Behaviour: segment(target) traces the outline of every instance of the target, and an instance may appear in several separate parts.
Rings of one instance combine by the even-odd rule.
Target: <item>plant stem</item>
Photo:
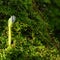
[[[11,46],[11,26],[8,26],[9,30],[8,31],[9,35],[8,36],[8,45]]]

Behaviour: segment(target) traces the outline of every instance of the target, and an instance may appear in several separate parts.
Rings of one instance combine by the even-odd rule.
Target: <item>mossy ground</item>
[[[60,17],[59,19],[60,15],[60,0],[59,2],[56,0],[55,1],[49,0],[9,0],[3,1],[5,0],[0,0],[0,60],[60,60]],[[7,46],[8,42],[7,44],[8,38],[8,20],[11,15],[15,15],[16,16],[16,20],[12,27],[12,37],[11,50],[9,47],[9,50]]]

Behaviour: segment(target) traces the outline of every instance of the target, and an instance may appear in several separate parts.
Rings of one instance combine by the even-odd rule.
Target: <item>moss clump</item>
[[[59,22],[60,17],[59,19],[60,14],[59,3],[57,1],[47,0],[5,0],[7,1],[0,0],[0,24],[1,22],[0,27],[0,42],[1,40],[0,45],[1,45],[0,48],[0,60],[2,59],[3,60],[13,60],[11,59],[18,60],[56,60],[60,59],[60,52],[59,54],[60,48],[60,40],[59,42],[60,38],[59,36],[60,30],[59,32],[60,28],[60,20]],[[12,29],[12,41],[11,45],[12,49],[10,49],[6,51],[5,51],[7,47],[8,35],[7,36],[8,32],[8,20],[11,15],[15,15],[16,17],[17,18],[15,23],[13,24]],[[56,5],[56,6],[54,5],[55,3]],[[58,33],[56,32],[59,31]]]

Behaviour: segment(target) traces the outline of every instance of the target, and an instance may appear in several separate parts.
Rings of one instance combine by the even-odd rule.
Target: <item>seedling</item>
[[[15,21],[16,17],[14,15],[10,17],[8,21],[8,46],[11,46],[11,31],[12,25]]]

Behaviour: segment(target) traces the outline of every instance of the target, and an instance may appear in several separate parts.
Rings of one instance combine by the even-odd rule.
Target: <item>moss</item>
[[[59,50],[60,46],[59,48],[60,42],[59,43],[60,36],[59,38],[60,33],[59,35],[60,27],[59,28],[60,24],[60,20],[59,22],[60,17],[59,19],[60,14],[59,3],[55,1],[49,0],[44,1],[46,0],[41,1],[43,0],[5,0],[7,1],[0,0],[1,1],[0,4],[0,45],[1,45],[0,49],[1,49],[0,53],[0,57],[2,56],[4,57],[0,58],[1,59],[10,60],[14,59],[15,60],[51,60],[49,59],[54,60],[59,59],[60,53],[59,54]],[[12,40],[13,42],[11,46],[12,46],[12,49],[9,51],[5,51],[5,50],[7,46],[7,41],[8,37],[7,36],[8,32],[8,28],[7,26],[8,20],[11,15],[15,15],[17,19],[16,20],[12,27]],[[56,3],[56,7],[55,5]]]

